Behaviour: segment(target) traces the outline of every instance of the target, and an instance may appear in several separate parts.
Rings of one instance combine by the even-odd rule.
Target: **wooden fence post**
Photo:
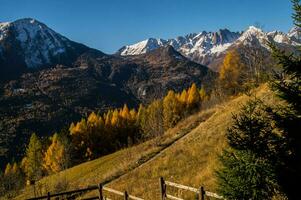
[[[47,192],[47,200],[50,200],[50,192]]]
[[[128,200],[129,198],[128,199],[129,196],[126,190],[124,193],[124,200]]]
[[[103,190],[102,192],[103,187],[101,183],[100,182],[98,186],[99,196],[99,200],[103,200]]]
[[[199,196],[200,194],[199,199],[201,200],[205,200],[205,191],[203,186],[201,186],[199,192]]]
[[[161,200],[165,200],[166,194],[166,187],[163,177],[160,177],[159,181],[160,189],[160,193],[161,197],[160,198]]]

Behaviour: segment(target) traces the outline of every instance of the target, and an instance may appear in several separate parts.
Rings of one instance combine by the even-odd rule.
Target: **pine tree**
[[[35,135],[37,134],[33,133],[30,138],[30,139],[26,152],[24,167],[25,167],[24,170],[29,181],[30,180],[37,180],[42,177],[43,168],[42,164],[43,162],[43,158],[42,145],[40,139]]]
[[[287,107],[278,109],[270,109],[272,115],[276,123],[277,128],[279,129],[283,137],[282,151],[279,154],[278,176],[278,181],[282,189],[289,199],[299,199],[300,197],[297,191],[299,189],[298,185],[301,178],[301,136],[300,132],[301,116],[301,55],[301,49],[299,48],[295,54],[287,54],[283,51],[279,49],[274,45],[270,44],[271,49],[273,50],[273,54],[282,70],[280,74],[276,75],[274,80],[272,83],[272,88],[280,98],[287,103]],[[299,28],[301,28],[301,7],[300,0],[292,0],[294,12],[293,15],[294,24]]]
[[[222,156],[220,158],[221,163],[223,163],[223,168],[217,173],[219,185],[218,192],[226,199],[253,200],[272,199],[274,191],[275,172],[273,170],[273,166],[269,162],[264,159],[259,159],[253,152],[244,150],[233,150],[229,151],[224,151]]]
[[[277,188],[275,162],[277,162],[277,153],[278,147],[281,142],[281,137],[275,132],[267,112],[266,113],[262,102],[258,100],[252,100],[242,107],[241,112],[237,115],[233,115],[233,125],[227,130],[227,138],[230,147],[229,150],[225,150],[221,158],[222,169],[217,173],[218,177],[219,192],[227,199],[272,199],[274,193]]]

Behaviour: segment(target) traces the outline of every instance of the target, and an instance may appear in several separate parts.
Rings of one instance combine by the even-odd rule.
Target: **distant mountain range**
[[[118,50],[116,54],[123,56],[140,55],[151,51],[157,48],[167,45],[171,45],[176,50],[191,60],[207,66],[213,70],[218,71],[219,65],[216,61],[230,49],[236,48],[240,45],[248,46],[252,47],[268,48],[266,41],[270,42],[274,42],[282,46],[301,46],[301,41],[299,35],[299,30],[296,28],[292,28],[287,34],[279,31],[265,32],[260,29],[250,25],[248,29],[242,32],[232,32],[227,29],[222,29],[216,32],[208,32],[204,31],[199,33],[194,33],[184,36],[180,36],[174,39],[166,39],[168,40],[160,39],[150,38],[132,45],[125,46]]]

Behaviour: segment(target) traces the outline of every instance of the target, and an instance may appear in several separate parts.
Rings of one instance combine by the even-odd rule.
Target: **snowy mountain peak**
[[[294,26],[288,33],[288,36],[295,39],[295,40],[300,41],[301,37],[300,39],[301,33],[301,29],[298,27]]]
[[[65,52],[70,42],[69,40],[54,31],[48,27],[44,24],[35,19],[31,18],[23,18],[25,19],[20,19],[13,22],[1,23],[0,28],[0,54],[1,52],[1,48],[4,48],[2,43],[4,42],[5,38],[10,38],[14,40],[16,46],[20,46],[24,55],[24,60],[28,68],[35,68],[44,65],[50,64],[52,57],[56,56]]]
[[[1,64],[0,72],[2,77],[10,76],[11,77],[15,77],[31,68],[37,69],[40,68],[51,68],[58,64],[68,65],[74,62],[76,58],[84,52],[90,50],[90,48],[78,43],[74,42],[59,34],[44,24],[33,18],[25,18],[10,22],[0,23],[0,66]]]
[[[127,46],[125,46],[121,49],[119,51],[121,56],[122,55],[136,55],[143,54],[158,48],[162,46],[166,45],[167,42],[165,40],[161,39],[150,38],[148,39],[147,39],[135,44]]]
[[[232,32],[227,29],[221,29],[215,32],[208,32],[204,31],[197,33],[191,33],[184,36],[180,36],[173,39],[163,40],[165,39],[156,39],[150,38],[141,42],[121,48],[117,53],[122,56],[143,54],[165,45],[170,45],[177,51],[188,58],[194,61],[213,68],[216,68],[215,58],[220,58],[230,49],[236,48],[242,45],[259,48],[269,49],[267,42],[275,42],[283,46],[284,45],[301,46],[300,33],[300,29],[294,28],[287,34],[279,31],[265,32],[261,29],[254,26],[250,26],[243,32]]]
[[[254,34],[259,33],[263,33],[262,29],[259,28],[254,26],[249,26],[247,30],[244,32],[252,33],[256,33]]]
[[[238,33],[229,31],[228,29],[221,29],[216,32],[209,32],[203,31],[199,33],[192,33],[185,36],[180,36],[173,39],[163,40],[165,39],[158,39],[150,38],[132,45],[125,46],[118,51],[117,53],[123,56],[132,55],[142,54],[146,53],[155,49],[166,45],[170,45],[178,51],[184,54],[192,57],[196,54],[200,53],[201,54],[214,52],[215,53],[219,53],[219,51],[226,49],[229,44],[235,40],[241,35]]]

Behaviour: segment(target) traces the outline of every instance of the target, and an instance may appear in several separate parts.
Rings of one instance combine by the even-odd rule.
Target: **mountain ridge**
[[[152,38],[130,45],[125,46],[118,50],[116,54],[124,56],[143,54],[150,51],[165,45],[170,45],[172,46],[183,55],[191,60],[201,64],[206,65],[213,70],[218,71],[218,67],[214,60],[218,60],[222,56],[230,49],[236,48],[240,45],[244,45],[260,47],[268,50],[268,46],[264,43],[267,41],[272,42],[282,46],[300,46],[301,44],[299,29],[294,27],[287,33],[285,33],[278,31],[265,32],[260,29],[253,26],[251,26],[243,32],[232,32],[227,29],[221,29],[216,32],[209,32],[203,31],[199,33],[192,33],[185,36],[180,36],[173,39],[169,39],[165,40],[160,38],[156,39]]]

